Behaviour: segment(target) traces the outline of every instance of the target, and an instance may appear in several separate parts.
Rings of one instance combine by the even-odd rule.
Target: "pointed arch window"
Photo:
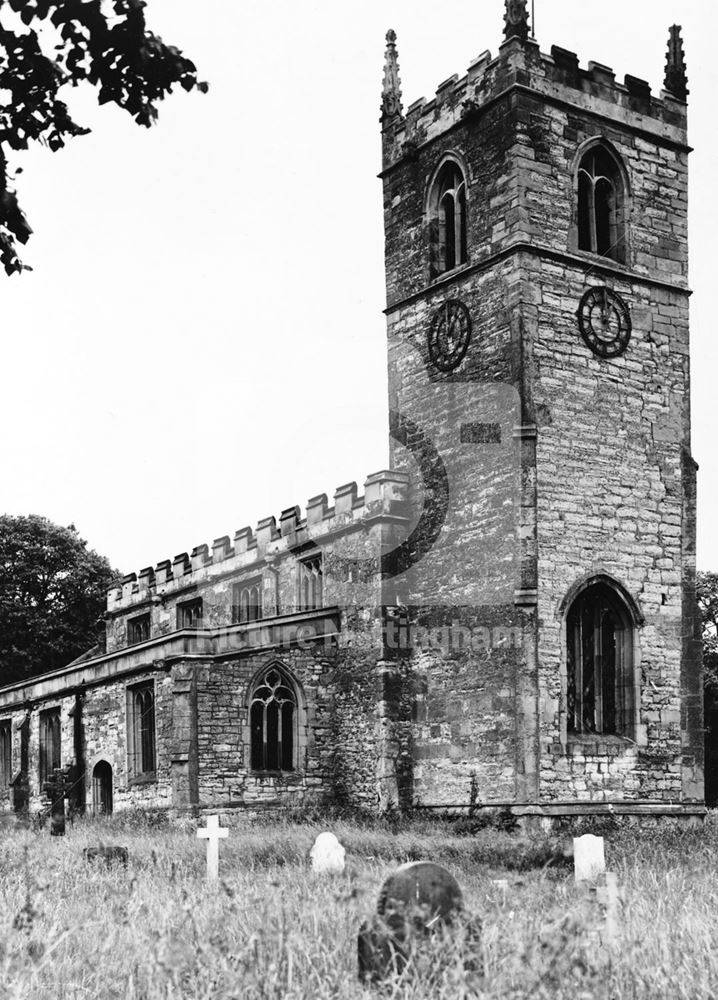
[[[618,159],[606,146],[599,144],[591,147],[583,156],[578,166],[578,249],[610,258],[618,262],[625,262],[625,207],[626,199],[624,179]]]
[[[567,728],[569,734],[600,735],[630,735],[633,727],[634,700],[633,643],[633,627],[631,618],[618,592],[604,582],[588,586],[572,603],[567,616]]]
[[[467,208],[466,185],[464,174],[458,164],[452,160],[447,162],[440,171],[435,181],[430,202],[432,217],[430,221],[432,237],[433,270],[436,275],[449,271],[466,263],[468,258],[467,229]]]
[[[250,731],[251,735],[250,766],[253,771],[295,771],[295,759],[297,712],[297,697],[292,684],[278,667],[273,666],[261,674],[254,685],[250,700]]]

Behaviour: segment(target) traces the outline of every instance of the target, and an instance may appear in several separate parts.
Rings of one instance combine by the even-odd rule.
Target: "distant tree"
[[[701,616],[703,645],[704,686],[713,698],[718,698],[718,573],[706,572],[698,572],[697,577],[697,592],[698,604]]]
[[[718,806],[718,573],[699,572],[697,576],[697,595],[702,627],[704,687],[705,764],[705,796],[707,805],[713,807]]]
[[[107,559],[90,550],[73,525],[62,527],[43,517],[1,515],[0,520],[0,683],[7,683],[64,666],[98,643],[102,633],[98,621],[105,610],[106,592],[119,575],[113,571]]]
[[[66,138],[89,132],[71,119],[67,106],[58,96],[61,86],[85,81],[97,88],[99,104],[114,102],[133,116],[137,123],[148,127],[157,119],[157,104],[178,84],[187,91],[196,88],[206,92],[207,85],[197,80],[195,65],[176,48],[165,44],[146,28],[143,0],[0,0],[0,261],[8,275],[26,269],[18,256],[17,243],[25,245],[32,231],[18,203],[8,165],[8,152],[26,150],[32,142],[41,142],[54,151],[64,147]]]

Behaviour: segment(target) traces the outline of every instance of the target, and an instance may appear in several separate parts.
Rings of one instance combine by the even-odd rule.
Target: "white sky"
[[[94,130],[56,154],[37,149],[20,160],[19,196],[35,232],[24,253],[34,272],[1,281],[5,374],[0,410],[4,436],[4,479],[0,505],[8,513],[38,513],[64,524],[74,522],[87,541],[123,572],[135,571],[280,511],[350,480],[359,481],[387,465],[384,297],[379,110],[385,31],[397,30],[405,107],[423,94],[430,99],[440,82],[501,41],[502,1],[434,0],[366,0],[361,5],[324,0],[148,0],[149,26],[192,58],[211,87],[208,95],[176,93],[161,105],[159,125],[147,132],[113,107],[95,108],[93,93],[79,89],[67,95],[77,120]],[[718,570],[718,527],[711,522],[718,488],[718,457],[714,446],[716,349],[712,337],[713,245],[718,230],[715,42],[718,12],[707,0],[602,0],[598,5],[567,0],[536,0],[536,35],[544,52],[554,43],[578,52],[583,67],[592,59],[662,87],[669,24],[683,24],[691,91],[692,197],[691,246],[694,454],[700,465],[699,566]]]

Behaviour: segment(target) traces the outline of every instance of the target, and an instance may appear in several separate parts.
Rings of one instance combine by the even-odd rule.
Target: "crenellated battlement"
[[[323,493],[308,499],[303,517],[299,505],[283,510],[278,519],[272,515],[259,520],[254,530],[248,526],[235,531],[233,542],[227,534],[215,539],[211,546],[204,543],[171,559],[162,560],[154,567],[146,567],[139,572],[126,575],[119,586],[108,591],[107,612],[114,612],[146,602],[153,594],[165,596],[200,582],[205,583],[218,576],[240,571],[264,559],[275,559],[315,543],[320,548],[323,541],[338,532],[369,524],[375,519],[403,516],[406,497],[407,476],[402,472],[381,471],[367,476],[363,495],[359,495],[357,484],[353,482],[339,486],[334,493],[334,503],[330,506],[327,494]]]
[[[421,98],[413,102],[404,114],[396,96],[393,115],[382,117],[385,170],[389,169],[467,118],[481,115],[511,88],[518,87],[535,91],[545,100],[574,105],[580,109],[635,125],[637,116],[643,131],[685,145],[687,83],[679,26],[672,26],[664,89],[656,96],[648,82],[627,73],[619,83],[613,68],[592,60],[584,70],[576,53],[554,45],[549,53],[541,52],[537,43],[529,38],[509,37],[501,46],[497,58],[486,50],[473,61],[463,76],[454,75],[442,82],[431,100]],[[393,41],[389,51],[398,78],[398,62]],[[384,107],[388,96],[385,88]]]

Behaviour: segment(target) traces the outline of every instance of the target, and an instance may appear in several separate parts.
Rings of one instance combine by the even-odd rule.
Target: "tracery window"
[[[295,767],[295,732],[297,717],[297,700],[292,684],[277,667],[273,666],[259,676],[252,692],[250,701],[251,767],[252,771],[293,771]]]
[[[154,685],[151,681],[128,689],[128,749],[131,775],[135,778],[154,776],[156,766]]]
[[[313,610],[323,607],[323,578],[322,557],[319,555],[300,562],[298,566],[299,582],[299,598],[298,602],[299,610]]]
[[[623,178],[618,160],[606,146],[598,144],[591,147],[581,159],[578,169],[578,249],[598,254],[625,263],[625,194]]]
[[[233,623],[247,623],[257,621],[262,618],[262,588],[261,577],[247,582],[235,584],[233,588]]]
[[[629,734],[633,709],[633,631],[629,614],[617,592],[603,582],[589,587],[578,596],[570,608],[567,619],[567,731],[576,734]]]
[[[432,242],[433,246],[433,270],[437,275],[453,269],[465,263],[468,259],[467,246],[467,215],[466,182],[462,171],[458,164],[452,160],[447,162],[440,171],[434,184],[430,202]]]

